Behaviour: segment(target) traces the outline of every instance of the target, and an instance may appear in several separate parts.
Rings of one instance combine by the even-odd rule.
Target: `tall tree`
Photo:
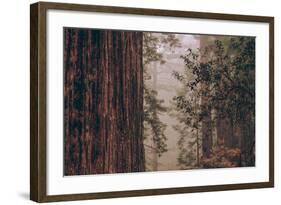
[[[64,28],[64,140],[65,144],[64,155],[64,174],[69,175],[90,174],[113,173],[132,172],[145,171],[144,147],[143,142],[143,81],[142,48],[143,37],[142,32],[126,32],[120,31]]]

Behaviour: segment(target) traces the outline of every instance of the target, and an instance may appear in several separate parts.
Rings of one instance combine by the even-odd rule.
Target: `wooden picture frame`
[[[164,10],[150,9],[101,6],[91,5],[73,4],[38,2],[30,6],[30,199],[37,202],[46,202],[76,200],[139,196],[187,193],[216,191],[245,189],[274,187],[274,17],[226,14]],[[269,131],[268,136],[269,155],[268,163],[269,161],[268,172],[269,176],[268,180],[263,181],[228,184],[221,184],[197,186],[173,187],[116,191],[97,192],[50,195],[47,192],[47,167],[47,134],[48,130],[47,121],[48,109],[47,100],[48,96],[47,87],[47,41],[48,37],[47,26],[47,10],[58,10],[66,12],[72,11],[87,12],[136,15],[145,16],[170,17],[200,19],[218,20],[240,22],[252,22],[268,24],[269,29],[268,33],[269,37],[268,47],[269,45],[269,70],[267,71],[269,74]]]

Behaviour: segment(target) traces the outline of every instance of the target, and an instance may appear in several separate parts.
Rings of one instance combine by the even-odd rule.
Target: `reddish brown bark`
[[[64,143],[65,147],[64,154],[64,171],[65,175],[74,175],[131,172],[144,171],[143,123],[143,78],[142,55],[142,32],[130,32],[103,30],[64,28]]]
[[[232,133],[233,128],[231,124],[230,119],[227,117],[222,117],[218,116],[216,120],[216,126],[217,134],[218,144],[223,145],[227,145],[225,146],[231,147],[233,146]]]

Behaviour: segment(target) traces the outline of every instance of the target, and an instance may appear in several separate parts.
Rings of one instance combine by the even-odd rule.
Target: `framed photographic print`
[[[30,33],[31,91],[31,139],[30,196],[33,201],[44,202],[183,193],[273,187],[274,179],[274,17],[269,17],[150,9],[39,2],[31,5]]]

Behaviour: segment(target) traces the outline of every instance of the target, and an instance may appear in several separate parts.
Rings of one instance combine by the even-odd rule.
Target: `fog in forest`
[[[64,175],[102,174],[153,171],[217,168],[244,167],[255,166],[255,37],[198,35],[144,32],[140,31],[123,31],[102,29],[70,28],[64,27]]]
[[[233,91],[233,95],[226,96],[220,101],[216,101],[218,95],[222,96],[222,93],[216,92],[212,96],[208,96],[200,91],[213,93],[209,89],[214,84],[213,88],[225,89],[224,93],[232,90],[231,77],[244,76],[249,74],[253,77],[248,79],[245,89],[254,89],[254,75],[253,66],[249,69],[245,63],[246,73],[236,73],[235,68],[241,65],[232,65],[233,62],[243,64],[243,60],[238,61],[236,57],[242,54],[239,45],[246,44],[245,49],[254,51],[253,43],[248,41],[255,39],[250,37],[246,38],[240,37],[178,34],[153,33],[144,33],[144,49],[143,53],[144,71],[144,84],[145,88],[144,97],[144,109],[145,113],[144,126],[145,141],[144,142],[146,171],[156,171],[201,168],[211,168],[245,166],[254,166],[254,115],[250,104],[254,101],[253,95],[245,105],[247,109],[247,115],[250,120],[247,128],[241,125],[241,117],[237,113],[245,111],[239,109],[237,98],[241,95],[245,97],[241,90]],[[221,79],[208,79],[208,83],[204,84],[204,74],[200,75],[205,66],[209,66],[208,69],[217,71],[209,71],[208,76],[222,75],[215,64],[216,63],[223,65],[229,78],[225,81]],[[235,107],[235,117],[228,116],[224,113]],[[253,52],[247,61],[254,59]],[[227,62],[219,62],[219,58],[223,59]],[[210,106],[206,112],[204,105]],[[188,83],[196,81],[191,87]],[[205,116],[199,117],[204,112]],[[244,150],[249,148],[253,150]],[[186,99],[181,101],[178,99]]]
[[[147,65],[147,73],[152,77],[149,79],[145,79],[144,84],[151,88],[156,90],[158,94],[157,97],[158,99],[163,100],[162,106],[166,108],[172,107],[172,99],[177,93],[181,86],[180,82],[175,79],[172,75],[172,71],[183,71],[185,65],[183,61],[180,57],[185,54],[185,51],[189,48],[195,49],[199,48],[200,40],[192,35],[175,35],[175,38],[178,39],[178,47],[173,48],[161,46],[160,41],[157,47],[157,52],[162,52],[162,61],[154,61]],[[156,165],[158,170],[174,170],[179,169],[177,160],[179,153],[177,145],[179,138],[179,134],[172,127],[178,124],[177,119],[171,116],[168,111],[159,114],[159,118],[166,126],[164,133],[167,137],[167,141],[165,142],[167,146],[167,151],[163,153],[161,157],[155,155],[155,147],[151,138],[147,137],[145,142],[146,160],[147,170],[154,170]],[[152,33],[157,37],[162,37],[166,38],[167,34]],[[150,135],[149,130],[145,130],[148,132],[145,134]]]

